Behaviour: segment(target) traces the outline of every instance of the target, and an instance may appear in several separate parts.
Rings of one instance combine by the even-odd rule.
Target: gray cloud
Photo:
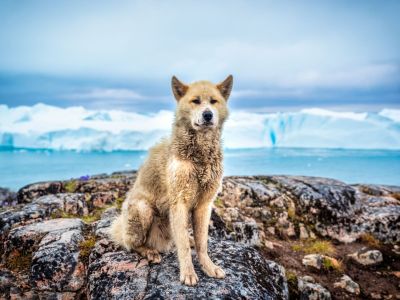
[[[75,0],[69,1],[5,1],[0,3],[0,73],[33,74],[86,78],[98,78],[155,84],[158,94],[155,98],[160,99],[169,95],[169,77],[174,74],[186,81],[208,78],[216,83],[230,73],[235,74],[235,97],[263,98],[284,98],[301,99],[318,96],[321,89],[336,90],[352,90],[356,95],[365,90],[393,90],[398,94],[396,87],[400,85],[400,24],[397,20],[400,9],[400,1],[364,1],[360,2],[336,1],[200,1],[107,1],[85,2]],[[91,85],[80,90],[60,94],[69,99],[113,99],[139,101],[146,99],[152,101],[151,92],[138,90],[127,86],[115,87],[110,84],[106,86]]]

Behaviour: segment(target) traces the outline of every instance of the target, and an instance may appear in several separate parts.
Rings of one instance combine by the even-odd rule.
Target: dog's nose
[[[213,113],[211,111],[207,110],[203,112],[203,118],[206,122],[210,122],[211,121],[213,117]]]

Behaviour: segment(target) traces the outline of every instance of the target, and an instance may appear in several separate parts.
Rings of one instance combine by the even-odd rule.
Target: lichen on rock
[[[207,277],[202,272],[193,253],[195,268],[200,280],[196,287],[187,287],[180,284],[178,262],[174,253],[164,254],[160,265],[152,265],[135,253],[129,253],[118,247],[109,239],[108,230],[136,176],[135,171],[109,175],[88,176],[82,179],[31,184],[21,189],[17,194],[18,204],[4,209],[0,212],[0,298],[10,299],[133,299],[180,299],[287,299],[290,295],[304,299],[324,299],[350,297],[361,300],[365,295],[380,294],[378,284],[375,290],[365,283],[369,270],[379,270],[369,275],[383,274],[377,282],[389,290],[386,296],[395,297],[399,251],[397,244],[400,240],[400,213],[399,188],[377,185],[349,185],[332,179],[297,176],[272,176],[228,177],[223,180],[223,188],[214,204],[210,226],[209,249],[211,258],[225,269],[227,276],[222,280]],[[369,261],[365,265],[358,260]],[[355,278],[357,283],[348,279]],[[288,268],[286,272],[281,264]]]

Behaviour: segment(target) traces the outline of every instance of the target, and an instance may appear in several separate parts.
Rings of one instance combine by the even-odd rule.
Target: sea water
[[[258,148],[256,149],[226,149],[224,159],[224,175],[300,175],[330,177],[349,183],[369,183],[393,185],[400,185],[400,150],[364,150],[301,148]],[[2,149],[0,153],[0,187],[6,187],[16,190],[30,183],[51,180],[62,180],[95,174],[137,169],[147,156],[147,151],[114,151],[110,152],[98,151],[85,152],[46,150]]]

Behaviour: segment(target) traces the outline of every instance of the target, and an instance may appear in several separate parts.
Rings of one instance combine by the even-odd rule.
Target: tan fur
[[[169,251],[174,243],[176,247],[180,268],[180,279],[183,284],[194,285],[198,282],[198,278],[194,270],[191,255],[190,238],[188,230],[192,216],[195,246],[200,264],[204,272],[209,276],[217,278],[224,278],[225,274],[223,270],[212,262],[207,251],[208,229],[211,211],[211,205],[220,185],[223,173],[221,144],[220,142],[222,126],[228,115],[226,103],[232,87],[232,76],[229,76],[226,80],[216,85],[206,81],[199,81],[186,86],[173,76],[172,83],[172,89],[178,103],[171,137],[162,141],[150,150],[148,158],[139,170],[135,184],[129,192],[123,205],[121,214],[112,225],[110,233],[114,241],[128,250],[133,250],[148,258],[152,262],[160,262],[161,258],[160,253]],[[203,125],[202,113],[206,110],[213,112],[213,125]],[[197,103],[192,101],[198,99]]]

